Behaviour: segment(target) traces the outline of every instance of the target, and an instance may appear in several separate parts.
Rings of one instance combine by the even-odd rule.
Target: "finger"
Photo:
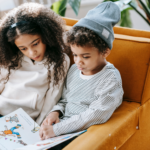
[[[47,135],[45,139],[49,139],[51,137],[48,136]]]
[[[48,119],[46,118],[44,122],[44,125],[47,125],[48,123]]]
[[[42,140],[45,140],[47,137],[48,136],[46,131],[44,131],[43,134]]]
[[[43,137],[43,133],[42,126],[40,130],[39,129],[39,133],[41,140]]]
[[[45,119],[42,124],[43,125],[45,125],[46,119]]]
[[[44,125],[49,125],[49,120],[51,119],[46,119],[44,123]]]
[[[46,125],[47,124],[47,120],[46,119],[43,123],[43,125]]]
[[[54,122],[50,119],[48,119],[48,124],[46,125],[52,125],[53,123]]]
[[[59,119],[57,119],[55,123],[59,123]]]
[[[41,140],[45,140],[44,135],[44,133],[41,139]]]

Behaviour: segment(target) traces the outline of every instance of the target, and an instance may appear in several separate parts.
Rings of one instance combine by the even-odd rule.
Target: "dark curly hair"
[[[51,81],[51,73],[50,68],[51,64],[54,64],[54,85],[58,85],[59,80],[63,78],[65,74],[64,71],[64,54],[63,54],[67,48],[64,43],[62,38],[62,34],[64,31],[64,22],[61,18],[61,17],[56,14],[51,10],[38,3],[25,3],[7,13],[2,19],[0,23],[0,67],[7,68],[8,70],[8,75],[6,79],[4,80],[7,82],[9,78],[10,72],[11,69],[15,69],[18,68],[20,59],[23,55],[21,52],[14,43],[15,40],[19,35],[26,34],[36,35],[37,34],[41,36],[42,40],[43,43],[46,44],[46,49],[45,56],[47,59],[47,63],[46,61],[45,65],[48,65],[48,79],[50,83]],[[29,24],[21,25],[18,26],[13,28],[10,28],[11,25],[18,22],[23,22],[21,21],[29,22]]]
[[[104,40],[99,37],[101,36],[99,36],[93,31],[87,28],[83,27],[77,27],[79,26],[75,27],[71,28],[72,29],[68,31],[63,34],[63,38],[64,42],[67,46],[74,45],[74,44],[78,46],[84,47],[85,46],[94,47],[98,49],[99,51],[100,52],[104,54],[107,51],[108,47],[108,46]]]

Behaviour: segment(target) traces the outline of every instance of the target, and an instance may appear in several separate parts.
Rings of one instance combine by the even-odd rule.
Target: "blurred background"
[[[121,20],[118,25],[119,26],[127,27],[132,28],[143,30],[149,30],[150,32],[150,0],[0,0],[0,18],[2,18],[2,16],[10,10],[26,2],[35,2],[40,3],[51,9],[61,16],[77,19],[83,18],[89,10],[95,7],[99,4],[105,1],[121,2],[124,1],[121,14]]]

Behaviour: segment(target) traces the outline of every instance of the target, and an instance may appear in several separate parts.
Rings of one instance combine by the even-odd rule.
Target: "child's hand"
[[[46,118],[43,122],[42,125],[51,125],[55,124],[59,122],[59,112],[55,111],[56,112],[51,112]]]
[[[42,127],[40,129],[39,133],[41,140],[43,140],[56,136],[53,130],[53,126],[51,125],[42,125]]]

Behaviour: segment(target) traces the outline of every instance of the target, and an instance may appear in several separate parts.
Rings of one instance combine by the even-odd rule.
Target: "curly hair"
[[[21,52],[14,43],[16,38],[23,34],[40,35],[44,44],[46,44],[46,49],[45,56],[47,59],[47,63],[46,61],[45,65],[48,65],[48,79],[50,83],[51,81],[51,73],[50,68],[51,64],[54,64],[54,85],[57,85],[59,81],[60,80],[64,77],[65,73],[64,72],[64,64],[63,66],[64,58],[64,52],[67,52],[67,48],[64,43],[62,37],[62,35],[64,31],[64,22],[61,18],[61,17],[56,14],[51,10],[38,3],[25,3],[7,13],[2,19],[0,22],[0,66],[8,69],[8,75],[5,83],[8,81],[11,69],[15,69],[19,66],[19,62],[21,59],[23,55]],[[23,21],[29,22],[29,24],[16,26],[18,27],[10,28],[12,24]]]
[[[93,31],[87,28],[83,27],[72,27],[74,28],[70,28],[72,29],[68,31],[63,33],[63,38],[64,42],[66,45],[67,46],[74,45],[74,44],[78,46],[84,47],[85,46],[94,47],[98,49],[99,51],[100,52],[104,54],[107,51],[108,47],[108,46],[104,40],[100,38],[100,36],[98,35]]]

